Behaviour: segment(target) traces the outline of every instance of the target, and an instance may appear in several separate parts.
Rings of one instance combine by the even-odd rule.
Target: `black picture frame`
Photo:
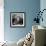
[[[26,23],[25,25],[26,22],[25,19],[26,21],[25,12],[10,12],[10,27],[14,28],[17,27],[25,27]]]

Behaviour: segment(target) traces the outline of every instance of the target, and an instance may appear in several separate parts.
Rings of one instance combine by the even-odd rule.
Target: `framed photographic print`
[[[25,13],[23,12],[10,12],[10,26],[13,27],[24,27],[25,25]]]

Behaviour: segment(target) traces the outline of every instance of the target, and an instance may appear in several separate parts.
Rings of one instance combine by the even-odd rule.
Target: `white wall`
[[[40,4],[41,9],[45,9],[44,8],[46,9],[46,0],[40,0],[40,2],[41,6]]]
[[[2,0],[0,0],[0,42],[4,41],[4,7],[3,9],[4,5],[4,1]]]
[[[40,7],[41,11],[44,9],[46,9],[46,0],[40,0]],[[43,21],[44,22],[40,21],[40,24],[46,27],[46,11],[44,11],[43,14]]]

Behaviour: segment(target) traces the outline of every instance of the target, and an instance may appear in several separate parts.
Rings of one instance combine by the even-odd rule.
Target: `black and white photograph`
[[[10,26],[13,27],[24,27],[25,23],[25,21],[24,12],[11,12],[10,15]]]

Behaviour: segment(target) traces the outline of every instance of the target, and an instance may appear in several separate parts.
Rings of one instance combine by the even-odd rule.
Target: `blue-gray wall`
[[[33,20],[35,16],[36,18],[36,15],[37,17],[36,12],[38,12],[40,8],[40,0],[4,0],[4,34],[5,38],[4,36],[5,40],[10,41],[17,41],[21,38],[25,36],[28,32],[32,30],[32,24],[34,24]],[[26,12],[26,16],[25,14],[26,18],[26,26],[23,28],[11,28],[10,25],[10,12],[18,12],[16,11],[25,12]]]

